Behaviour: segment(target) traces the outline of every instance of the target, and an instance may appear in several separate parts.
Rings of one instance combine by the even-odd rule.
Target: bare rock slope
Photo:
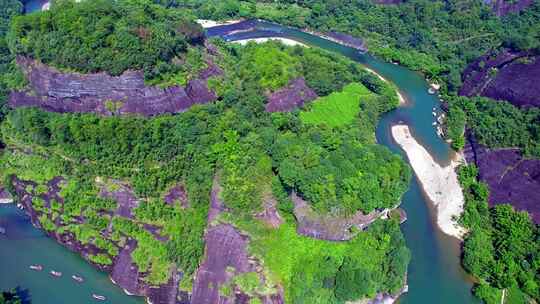
[[[140,71],[127,71],[119,76],[111,76],[105,73],[86,74],[72,73],[64,73],[27,57],[18,57],[17,62],[28,80],[30,90],[14,92],[9,96],[9,105],[13,107],[30,106],[36,106],[48,111],[63,113],[74,112],[84,113],[91,112],[102,115],[135,114],[149,116],[167,113],[176,113],[185,111],[194,104],[201,104],[213,101],[217,99],[216,95],[208,87],[205,79],[193,79],[188,82],[186,87],[176,86],[165,88],[144,85],[144,74]],[[206,72],[204,76],[213,75]]]

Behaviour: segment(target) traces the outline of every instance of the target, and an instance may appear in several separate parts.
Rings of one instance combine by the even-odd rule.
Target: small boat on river
[[[101,301],[105,301],[106,299],[106,297],[101,295],[93,294],[92,293],[92,297],[97,300]]]
[[[70,276],[72,277],[72,279],[80,283],[84,282],[84,279],[80,276],[74,275]]]
[[[38,271],[42,271],[43,267],[42,265],[31,265],[28,267],[32,270]]]
[[[62,273],[57,271],[52,270],[51,272],[50,270],[50,274],[53,276],[57,277],[61,277],[62,275]]]

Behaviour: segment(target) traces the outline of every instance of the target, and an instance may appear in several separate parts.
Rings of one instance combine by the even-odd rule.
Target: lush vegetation
[[[470,98],[464,97],[454,97],[450,99],[450,109],[448,115],[448,135],[454,143],[456,148],[462,147],[464,142],[463,135],[465,124],[474,131],[475,136],[480,143],[492,148],[497,148],[512,147],[521,148],[525,155],[540,157],[540,109],[535,108],[525,109],[520,109],[507,102],[495,101],[487,98],[479,97]]]
[[[300,117],[303,123],[308,124],[320,125],[322,124],[331,127],[335,127],[348,124],[355,120],[360,110],[360,104],[363,99],[373,98],[374,94],[368,90],[363,86],[356,83],[352,83],[344,87],[342,92],[336,92],[324,97],[322,97],[312,102],[309,107],[309,111],[305,111],[300,114]]]
[[[0,292],[0,304],[22,304],[22,300],[21,299],[17,294],[16,290],[10,290],[12,291],[8,291]]]
[[[14,58],[9,50],[5,39],[5,35],[8,30],[11,18],[18,15],[22,12],[23,7],[20,1],[16,0],[7,0],[0,3],[0,122],[2,121],[8,110],[6,103],[7,96],[9,92],[10,83],[16,83],[13,76],[15,68],[12,63]]]
[[[314,0],[302,1],[290,0],[268,1],[264,0],[254,1],[231,0],[223,1],[189,0],[185,1],[167,0],[155,0],[159,3],[168,6],[192,9],[199,17],[209,19],[227,19],[241,17],[255,17],[303,28],[309,28],[320,31],[339,31],[366,39],[371,52],[389,61],[396,61],[413,69],[424,71],[428,77],[448,85],[451,92],[457,90],[461,83],[460,74],[466,64],[491,49],[501,46],[506,46],[518,49],[533,49],[539,47],[540,30],[536,25],[540,15],[540,4],[536,3],[533,7],[520,14],[511,14],[503,18],[496,17],[489,6],[481,1],[439,1],[421,0],[405,1],[398,6],[388,5],[378,5],[369,0],[355,1],[334,1]]]
[[[187,57],[187,51],[190,44],[202,43],[203,35],[202,28],[179,11],[168,10],[149,1],[121,1],[113,2],[105,0],[93,1],[84,1],[77,5],[73,0],[55,1],[50,11],[17,17],[13,22],[8,36],[8,44],[14,54],[24,54],[62,69],[89,72],[105,71],[113,75],[118,75],[129,69],[137,69],[144,70],[147,79],[152,79],[181,72],[181,63],[172,64],[173,59],[181,59]]]
[[[366,297],[371,298],[382,290],[392,293],[398,293],[403,286],[404,273],[410,259],[410,251],[406,248],[404,239],[399,229],[398,219],[377,222],[366,231],[349,242],[333,243],[301,236],[296,233],[292,217],[289,221],[278,229],[271,229],[261,223],[245,220],[236,220],[235,224],[250,235],[252,239],[250,246],[251,253],[263,259],[271,271],[270,276],[271,281],[282,282],[285,288],[287,303],[340,303]]]
[[[288,300],[310,303],[340,303],[357,298],[370,297],[379,292],[397,292],[402,287],[409,256],[396,219],[379,222],[350,242],[334,243],[309,239],[296,234],[289,195],[293,190],[308,200],[316,212],[343,215],[396,206],[407,185],[411,174],[403,160],[375,142],[374,131],[379,115],[397,106],[397,97],[393,88],[348,59],[319,50],[284,46],[278,43],[230,45],[218,40],[212,42],[220,52],[220,65],[225,71],[224,76],[211,79],[209,84],[219,95],[219,102],[194,107],[182,114],[145,118],[133,116],[98,117],[92,114],[58,114],[31,108],[20,108],[10,111],[0,128],[7,149],[0,155],[0,176],[12,192],[14,179],[34,181],[23,189],[32,196],[32,203],[45,230],[72,235],[82,244],[99,248],[99,252],[87,257],[93,263],[109,266],[121,249],[132,239],[138,243],[131,256],[150,285],[163,284],[170,278],[173,265],[184,271],[182,287],[188,289],[204,252],[204,235],[212,182],[218,180],[231,223],[248,233],[252,240],[251,252],[260,256],[273,281],[283,283]],[[70,1],[57,1],[51,11],[17,18],[10,29],[9,44],[13,53],[29,55],[62,69],[85,72],[106,71],[115,75],[132,68],[145,70],[148,82],[165,86],[181,83],[190,76],[185,73],[201,69],[204,52],[197,44],[198,27],[193,29],[188,15],[144,2],[124,0],[114,4],[104,1],[85,2],[77,6]],[[302,118],[304,114],[324,110],[320,105],[287,113],[267,113],[264,109],[267,94],[284,86],[294,77],[301,77],[321,96],[353,90],[358,99],[352,103],[338,98],[332,103],[338,108],[346,108],[350,116],[340,125],[311,123]],[[279,211],[288,221],[278,230],[269,229],[253,216],[262,209],[262,199],[274,195],[279,201]],[[100,192],[131,192],[141,201],[131,218],[118,215],[119,202],[105,198]],[[222,290],[225,294],[234,287],[254,295],[268,292],[252,274],[238,275]],[[188,206],[165,204],[164,197],[170,188],[179,184],[187,190]],[[47,199],[52,189],[47,182],[61,175],[59,201]],[[177,59],[189,68],[176,70]],[[279,257],[284,257],[288,263],[280,265]]]
[[[540,268],[540,227],[532,222],[527,213],[515,211],[512,206],[504,204],[490,208],[487,203],[488,189],[486,185],[476,180],[478,170],[473,166],[465,166],[459,170],[459,179],[464,191],[466,201],[464,213],[461,220],[464,226],[469,230],[463,246],[463,266],[480,281],[474,289],[475,294],[485,302],[489,304],[501,303],[502,290],[505,290],[507,298],[505,303],[529,303],[529,298],[537,302],[540,298],[540,288],[539,284]]]

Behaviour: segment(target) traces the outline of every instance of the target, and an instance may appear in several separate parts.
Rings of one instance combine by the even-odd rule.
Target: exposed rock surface
[[[63,113],[72,112],[92,112],[103,115],[134,114],[149,116],[167,113],[176,113],[184,111],[193,105],[210,102],[217,99],[216,95],[208,88],[206,81],[198,79],[190,80],[186,87],[175,86],[163,89],[155,86],[145,86],[143,73],[139,71],[126,71],[120,76],[110,76],[105,73],[88,74],[68,73],[63,73],[53,68],[26,57],[18,57],[17,62],[28,79],[31,91],[13,92],[8,99],[10,107],[37,106],[48,111]],[[214,65],[210,70],[203,73],[204,78],[219,72]]]
[[[310,88],[306,85],[304,78],[300,77],[290,81],[287,86],[272,93],[267,96],[268,102],[266,105],[266,112],[286,112],[302,106],[307,102],[314,100],[319,96]]]
[[[4,188],[0,186],[0,204],[5,203],[11,203],[13,200],[10,193],[7,192]]]
[[[484,0],[489,4],[490,4],[494,12],[498,16],[502,16],[506,15],[510,13],[516,13],[521,11],[527,8],[533,4],[536,0],[517,0],[513,1],[505,0]]]
[[[115,215],[123,217],[132,219],[134,216],[132,210],[139,206],[140,202],[135,196],[132,190],[129,186],[124,184],[119,181],[115,180],[109,180],[110,185],[101,185],[100,194],[99,192],[100,197],[105,198],[114,199],[117,203],[117,210],[115,211]]]
[[[378,4],[387,5],[394,5],[402,3],[402,0],[374,0],[374,3]]]
[[[252,298],[236,288],[230,295],[222,294],[223,287],[231,284],[234,276],[245,273],[252,272],[258,273],[259,278],[263,284],[265,279],[258,261],[248,255],[247,247],[249,242],[249,238],[243,235],[235,228],[231,225],[219,223],[214,225],[213,223],[224,209],[224,205],[220,198],[220,192],[219,179],[215,177],[211,195],[211,204],[208,219],[209,226],[205,236],[205,258],[201,265],[197,271],[191,299],[191,304],[231,304],[235,303],[246,304],[250,303]],[[261,295],[257,296],[262,303],[269,304],[280,304],[284,303],[282,290],[278,290],[274,293],[269,295]]]
[[[119,253],[113,260],[112,265],[95,264],[88,259],[90,255],[107,254],[106,250],[97,247],[91,243],[83,244],[70,232],[59,233],[47,231],[48,236],[52,238],[69,249],[78,253],[100,270],[108,272],[114,282],[130,294],[146,296],[152,304],[174,304],[185,303],[186,295],[178,289],[178,284],[183,274],[173,267],[170,270],[171,274],[168,282],[159,286],[150,286],[144,279],[145,273],[140,273],[130,254],[137,248],[137,242],[132,239],[127,239],[125,244],[114,243],[119,248]],[[41,228],[40,217],[45,214],[35,209],[32,201],[35,196],[43,199],[45,208],[50,208],[51,203],[54,199],[61,204],[60,213],[63,213],[63,199],[59,194],[61,190],[61,185],[65,180],[61,177],[56,177],[47,182],[47,191],[40,194],[36,193],[37,183],[20,179],[13,175],[11,181],[17,195],[17,202],[21,204],[29,216],[32,223]],[[120,216],[131,216],[131,209],[133,202],[138,200],[126,185],[122,185],[122,188],[109,192],[101,192],[106,196],[117,200],[119,207],[117,211]],[[153,233],[156,239],[160,240],[157,226],[148,225],[146,229]],[[61,216],[54,223],[58,228],[69,224],[61,221]],[[74,219],[80,223],[84,223],[85,219],[82,217]],[[105,230],[101,235],[106,236]]]
[[[378,211],[374,211],[366,215],[359,211],[351,217],[340,217],[329,215],[320,215],[313,211],[309,203],[305,201],[293,192],[291,198],[294,204],[294,212],[297,222],[297,232],[303,235],[318,239],[334,241],[344,241],[352,239],[356,235],[352,228],[354,227],[360,230],[366,229],[369,225],[379,218],[387,216],[388,210]]]
[[[185,208],[189,207],[187,194],[183,185],[179,184],[177,184],[170,189],[164,197],[165,202],[170,205],[180,204],[179,205],[184,208]]]
[[[479,95],[492,98],[498,100],[506,100],[519,107],[540,107],[540,64],[540,56],[526,52],[516,52],[506,49],[499,52],[494,51],[479,58],[470,64],[465,70],[463,74],[463,85],[460,91],[460,95],[469,96]]]
[[[263,206],[264,210],[260,213],[255,216],[260,219],[273,228],[277,228],[283,223],[283,219],[280,215],[277,209],[278,201],[271,195],[263,200]]]
[[[536,223],[540,223],[540,159],[525,159],[518,149],[489,149],[477,143],[473,136],[469,133],[468,142],[465,148],[467,162],[475,164],[479,170],[479,177],[481,181],[486,182],[489,187],[490,192],[489,201],[490,205],[509,203],[516,207],[519,210],[526,210],[531,216]]]

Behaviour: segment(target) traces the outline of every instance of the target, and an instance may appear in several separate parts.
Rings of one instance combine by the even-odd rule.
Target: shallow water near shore
[[[480,303],[471,293],[472,282],[460,265],[460,244],[458,240],[442,233],[436,225],[434,208],[423,192],[417,179],[413,178],[409,189],[403,197],[401,207],[408,213],[408,220],[401,226],[412,255],[412,259],[409,268],[408,278],[409,292],[400,297],[399,303],[426,304]],[[391,126],[398,123],[407,124],[416,140],[442,165],[448,165],[454,153],[446,142],[437,135],[433,122],[435,122],[433,111],[440,113],[440,102],[437,96],[428,93],[429,85],[421,74],[395,64],[387,63],[359,51],[295,29],[265,22],[258,22],[257,30],[224,36],[228,41],[261,37],[282,37],[296,40],[307,45],[319,47],[328,51],[340,53],[368,67],[396,85],[407,100],[407,104],[384,115],[379,122],[376,132],[378,142],[386,146],[406,159],[405,154],[394,141],[391,134]],[[212,30],[212,34],[222,37],[219,27]]]
[[[113,285],[106,274],[99,271],[85,261],[77,254],[70,251],[45,235],[42,231],[32,226],[27,216],[13,204],[1,204],[0,209],[0,226],[6,228],[6,234],[0,234],[0,291],[17,287],[27,292],[28,298],[33,304],[61,304],[92,303],[96,302],[92,297],[93,293],[105,296],[108,300],[102,303],[143,304],[144,298],[127,296],[119,287]],[[43,266],[43,271],[34,271],[28,268],[33,264],[39,264]],[[75,274],[81,276],[86,280],[82,283],[78,283],[70,277]],[[52,269],[63,273],[62,277],[56,278],[49,274]]]

